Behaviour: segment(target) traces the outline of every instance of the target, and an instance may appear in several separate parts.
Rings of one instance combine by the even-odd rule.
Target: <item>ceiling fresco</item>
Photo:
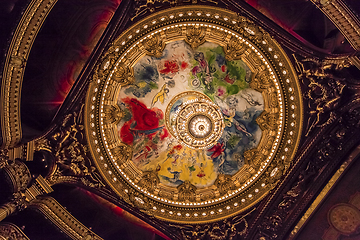
[[[244,151],[258,146],[261,136],[261,130],[255,119],[264,111],[264,101],[261,93],[254,90],[249,87],[251,71],[242,60],[227,61],[222,47],[217,44],[207,42],[198,47],[195,52],[185,41],[175,41],[166,45],[160,58],[144,56],[134,65],[134,83],[121,89],[118,99],[118,104],[125,115],[120,122],[118,129],[121,141],[132,146],[134,151],[132,160],[136,167],[143,171],[156,171],[161,183],[176,187],[187,181],[199,188],[212,185],[219,174],[234,175],[244,164]],[[188,124],[190,132],[186,130]]]
[[[136,24],[118,38],[98,63],[88,93],[86,107],[86,129],[93,156],[101,173],[119,194],[134,200],[138,206],[160,218],[180,222],[199,222],[219,219],[246,209],[263,198],[290,163],[297,147],[301,125],[302,108],[297,81],[292,68],[282,50],[264,31],[245,18],[239,17],[228,11],[200,7],[195,11],[190,8],[182,7],[160,12]],[[204,23],[213,18],[222,23],[208,24]],[[171,23],[176,18],[181,24]],[[272,60],[277,64],[270,65]],[[148,31],[150,21],[152,27]]]
[[[355,0],[288,0],[202,0],[198,1],[180,0],[5,0],[0,12],[0,53],[5,53],[1,61],[0,208],[0,239],[11,230],[33,239],[132,239],[217,239],[246,240],[309,239],[359,239],[360,201],[358,174],[360,119],[359,3]]]

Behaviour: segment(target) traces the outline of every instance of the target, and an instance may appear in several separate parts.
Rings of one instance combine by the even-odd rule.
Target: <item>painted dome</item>
[[[229,11],[202,6],[196,10],[188,7],[174,8],[159,12],[135,24],[114,41],[98,62],[88,93],[86,127],[91,152],[100,172],[119,196],[129,203],[161,219],[178,222],[195,223],[220,219],[245,210],[259,201],[273,188],[274,184],[289,166],[295,152],[301,130],[301,102],[299,89],[292,65],[280,47],[267,33],[247,19]]]

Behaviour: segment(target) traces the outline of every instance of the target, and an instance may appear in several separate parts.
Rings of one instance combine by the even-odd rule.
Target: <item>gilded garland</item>
[[[196,223],[213,221],[225,218],[246,210],[262,199],[274,186],[291,162],[299,141],[302,122],[302,105],[297,78],[289,60],[279,45],[263,30],[245,18],[227,10],[202,6],[173,8],[156,13],[135,24],[114,41],[96,65],[88,92],[85,115],[87,136],[92,155],[101,174],[118,195],[130,204],[160,219],[183,223]]]

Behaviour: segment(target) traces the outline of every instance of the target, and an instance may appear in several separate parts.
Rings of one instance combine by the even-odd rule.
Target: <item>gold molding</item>
[[[315,4],[333,23],[341,32],[355,50],[360,50],[360,21],[350,9],[343,0],[310,0]]]
[[[59,203],[51,197],[42,197],[44,198],[35,199],[30,203],[29,208],[37,209],[39,211],[70,238],[75,240],[82,239],[89,240],[87,239],[98,240],[102,240],[102,238],[97,235],[85,226],[72,215]]]
[[[9,240],[7,239],[16,240],[29,240],[29,239],[21,229],[16,225],[12,223],[2,222],[0,225],[0,240]]]
[[[301,93],[297,76],[289,58],[279,44],[266,32],[245,17],[224,9],[198,5],[172,8],[154,14],[136,23],[111,44],[108,49],[99,60],[95,67],[85,102],[85,127],[89,148],[97,168],[106,182],[124,201],[146,213],[166,221],[181,223],[194,224],[215,221],[233,216],[250,208],[259,201],[273,188],[290,165],[298,146],[302,128],[303,108]],[[160,184],[160,188],[152,188],[151,192],[140,188],[137,184],[143,185],[142,176],[146,176],[131,163],[132,148],[120,142],[116,134],[116,126],[103,123],[105,106],[116,104],[119,91],[123,85],[113,79],[118,68],[129,69],[121,72],[129,72],[135,62],[142,56],[149,53],[144,53],[144,40],[152,36],[159,36],[166,43],[179,40],[192,39],[189,43],[196,43],[192,36],[202,36],[209,41],[220,45],[231,52],[233,48],[236,53],[231,59],[242,59],[255,74],[251,81],[258,91],[263,93],[266,109],[271,114],[266,117],[267,121],[273,119],[273,113],[277,116],[278,124],[284,126],[275,130],[267,129],[269,138],[261,144],[261,150],[241,169],[234,176],[234,183],[235,187],[226,185],[228,181],[218,181],[230,189],[222,194],[218,190],[210,191],[201,189],[196,194],[194,202],[179,201],[179,189],[170,189]],[[189,26],[203,27],[205,31],[188,31]],[[236,47],[237,38],[244,47],[240,48]],[[191,185],[187,194],[192,198]]]
[[[305,225],[309,218],[310,218],[317,208],[325,199],[329,193],[338,181],[342,176],[345,171],[349,166],[352,161],[360,154],[360,146],[358,146],[350,155],[349,157],[340,167],[335,173],[332,177],[327,184],[319,194],[305,213],[291,232],[289,236],[288,240],[291,240],[295,238],[300,231],[301,228]]]
[[[2,147],[6,147],[7,148],[16,146],[22,138],[20,107],[21,101],[21,90],[26,64],[30,51],[38,33],[44,22],[48,14],[56,3],[58,0],[32,0],[25,11],[18,25],[10,44],[10,46],[6,54],[6,58],[2,75],[1,93],[0,100],[2,104],[0,111],[2,131],[3,143]]]

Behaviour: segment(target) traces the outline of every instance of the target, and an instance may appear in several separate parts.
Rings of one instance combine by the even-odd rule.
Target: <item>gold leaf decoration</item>
[[[148,37],[144,42],[143,40],[143,45],[147,55],[151,56],[155,56],[156,58],[160,58],[165,47],[165,43],[162,40],[159,34],[158,34]]]
[[[113,156],[120,162],[124,162],[132,156],[132,151],[131,147],[128,146],[124,144],[123,144],[113,149]]]
[[[256,120],[256,121],[261,129],[262,130],[266,130],[266,129],[270,130],[274,130],[276,128],[277,124],[277,114],[271,113],[269,113],[265,111],[263,111],[260,115]]]
[[[253,148],[255,149],[246,150],[244,153],[244,156],[245,164],[249,164],[250,166],[257,167],[261,164],[264,158],[264,155],[259,152],[257,148]]]
[[[139,185],[144,187],[148,192],[154,192],[154,191],[159,183],[160,181],[159,177],[158,176],[156,171],[146,171],[148,172],[144,172],[142,178],[139,183]]]
[[[230,175],[219,174],[219,175],[215,181],[214,185],[218,188],[216,189],[221,193],[219,194],[224,194],[231,190],[235,188],[235,185]]]
[[[265,66],[263,65],[253,74],[252,79],[250,83],[250,87],[256,90],[261,92],[269,88],[273,83],[270,77],[270,75]]]
[[[177,187],[178,191],[179,197],[178,197],[180,201],[195,201],[196,199],[196,186],[193,185],[189,182],[191,181],[183,181],[185,182]]]
[[[228,43],[224,47],[225,56],[227,60],[231,61],[240,59],[242,54],[247,50],[247,47],[243,44],[236,38],[232,36]]]
[[[124,113],[120,108],[118,105],[114,105],[110,106],[106,104],[104,108],[105,116],[104,120],[105,124],[118,124],[120,120],[124,117]]]
[[[134,74],[132,68],[131,70],[127,67],[119,66],[116,71],[115,71],[113,76],[113,80],[119,83],[120,83],[121,86],[125,86],[134,82]]]
[[[187,29],[186,33],[185,42],[189,44],[193,49],[195,49],[202,44],[205,43],[206,38],[205,40],[206,33],[204,28],[196,25],[194,26],[189,26]]]

